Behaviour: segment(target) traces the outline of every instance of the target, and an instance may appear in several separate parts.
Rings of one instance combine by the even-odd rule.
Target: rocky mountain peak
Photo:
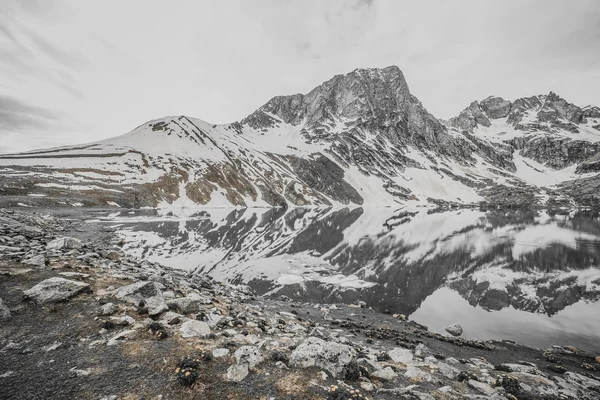
[[[337,75],[315,88],[305,95],[301,94],[274,97],[250,116],[241,121],[242,124],[248,124],[256,129],[264,129],[276,125],[276,118],[288,124],[297,125],[304,122],[309,126],[314,126],[322,123],[323,119],[332,120],[355,120],[359,119],[366,120],[374,118],[397,121],[400,114],[406,113],[409,103],[419,102],[411,95],[403,73],[396,65],[384,68],[362,68],[343,75]]]
[[[448,120],[447,125],[461,130],[470,132],[478,126],[489,127],[494,119],[506,118],[506,122],[518,130],[552,130],[561,129],[573,132],[578,132],[577,124],[587,124],[586,117],[600,116],[600,109],[590,106],[582,108],[570,103],[551,90],[547,95],[541,95],[519,98],[512,102],[499,97],[491,96],[480,102],[474,101],[457,116]]]

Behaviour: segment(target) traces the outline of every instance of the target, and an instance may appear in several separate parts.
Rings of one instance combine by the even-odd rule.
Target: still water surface
[[[173,267],[209,274],[219,280],[248,284],[260,294],[283,295],[302,301],[351,303],[361,299],[379,310],[402,314],[439,332],[447,325],[455,322],[462,325],[468,338],[502,338],[537,347],[544,347],[553,344],[572,345],[594,351],[600,350],[600,216],[591,212],[574,212],[554,216],[545,211],[498,211],[460,210],[447,212],[409,211],[386,208],[372,209],[266,209],[152,210],[99,213],[90,221],[114,227],[126,240],[125,251]]]

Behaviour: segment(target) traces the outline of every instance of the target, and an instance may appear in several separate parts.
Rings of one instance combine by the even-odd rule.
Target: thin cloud
[[[14,131],[47,128],[55,125],[62,121],[61,113],[44,108],[27,104],[15,98],[7,96],[0,95],[0,132],[5,131]]]

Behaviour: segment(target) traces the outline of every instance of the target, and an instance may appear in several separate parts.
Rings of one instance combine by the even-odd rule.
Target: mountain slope
[[[306,94],[275,97],[249,116],[232,124],[216,125],[184,116],[168,117],[146,123],[124,135],[91,144],[0,156],[0,202],[5,205],[69,205],[139,207],[224,206],[357,206],[414,205],[436,203],[474,204],[484,201],[507,205],[542,204],[553,205],[596,204],[600,198],[590,191],[598,181],[597,155],[600,151],[600,109],[594,107],[578,108],[552,93],[512,102],[493,97],[473,104],[446,124],[432,116],[411,92],[402,73],[396,66],[382,69],[360,69],[334,77]]]

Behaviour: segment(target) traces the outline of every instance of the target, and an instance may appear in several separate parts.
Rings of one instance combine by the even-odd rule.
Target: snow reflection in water
[[[544,211],[483,211],[471,209],[432,213],[425,210],[395,210],[387,208],[354,209],[247,209],[159,210],[127,211],[98,215],[95,221],[117,227],[126,242],[125,250],[133,254],[171,266],[209,274],[219,280],[248,284],[261,294],[284,295],[303,301],[328,302],[354,302],[360,299],[379,309],[405,314],[437,331],[453,321],[465,326],[465,336],[473,338],[503,338],[537,346],[557,343],[594,348],[600,337],[600,218],[593,212],[576,212],[563,215],[552,215]]]

